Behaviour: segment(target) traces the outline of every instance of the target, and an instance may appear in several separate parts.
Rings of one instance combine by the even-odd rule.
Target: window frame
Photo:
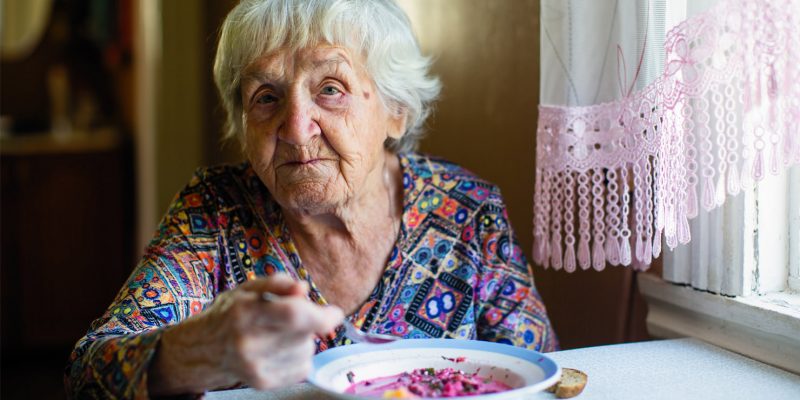
[[[785,306],[785,293],[746,297],[727,297],[700,291],[684,286],[669,283],[652,274],[638,274],[638,284],[648,304],[647,328],[652,337],[663,338],[694,337],[738,353],[795,373],[800,374],[800,321],[800,311],[796,308]]]
[[[743,285],[742,296],[725,296],[693,288],[687,284],[671,283],[653,274],[638,274],[638,285],[649,306],[647,324],[650,335],[658,338],[695,337],[800,375],[800,293],[797,288],[800,263],[800,165],[796,165],[777,175],[767,175],[763,181],[744,191],[744,205],[742,209],[744,257],[740,266]],[[665,257],[665,263],[680,262],[676,257]],[[734,223],[726,227],[732,230],[741,224]],[[727,260],[714,260],[724,264]]]

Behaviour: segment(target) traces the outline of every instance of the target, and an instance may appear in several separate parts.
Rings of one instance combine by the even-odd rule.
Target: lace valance
[[[796,14],[796,0],[723,0],[708,10],[683,21],[667,33],[664,43],[663,73],[641,90],[631,92],[619,100],[590,106],[540,106],[537,130],[533,260],[542,266],[573,271],[578,268],[602,270],[606,264],[648,266],[661,252],[662,236],[669,247],[690,241],[689,221],[701,210],[711,210],[765,176],[800,162],[800,20]]]

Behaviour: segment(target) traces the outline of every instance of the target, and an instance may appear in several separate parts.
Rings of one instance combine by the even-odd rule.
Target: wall
[[[159,219],[175,194],[185,186],[194,170],[202,164],[203,148],[203,106],[202,87],[203,77],[202,70],[205,66],[203,58],[203,50],[204,42],[202,33],[204,8],[202,3],[194,0],[171,0],[160,2],[162,16],[161,79],[159,87],[159,108],[156,162],[158,163],[157,186],[157,209]]]
[[[210,68],[205,59],[205,3],[192,0],[175,0],[160,2],[145,0],[135,0],[134,14],[135,102],[135,126],[137,197],[137,234],[136,253],[140,254],[152,237],[158,223],[174,195],[184,187],[197,167],[207,163],[204,159],[206,131],[205,113],[209,103],[203,85],[209,78],[205,72]]]

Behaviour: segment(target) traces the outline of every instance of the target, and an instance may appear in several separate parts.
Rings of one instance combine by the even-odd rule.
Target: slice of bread
[[[562,376],[558,382],[547,389],[548,392],[555,393],[557,398],[570,398],[579,395],[583,390],[588,381],[588,376],[583,372],[579,370],[570,368],[562,368]]]

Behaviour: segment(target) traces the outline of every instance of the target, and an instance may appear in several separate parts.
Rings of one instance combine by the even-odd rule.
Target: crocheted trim
[[[533,260],[541,265],[571,272],[579,268],[602,270],[607,263],[628,266],[635,259],[643,270],[660,254],[662,233],[669,248],[691,241],[688,219],[696,217],[700,206],[707,211],[723,204],[727,196],[739,193],[764,177],[766,170],[773,174],[800,162],[800,19],[790,11],[792,0],[724,0],[709,10],[684,21],[669,32],[665,42],[665,72],[644,89],[618,101],[584,107],[539,106],[534,204],[534,239]]]

